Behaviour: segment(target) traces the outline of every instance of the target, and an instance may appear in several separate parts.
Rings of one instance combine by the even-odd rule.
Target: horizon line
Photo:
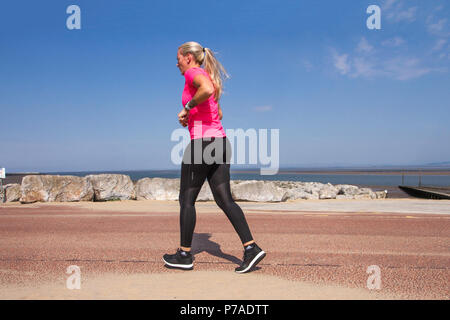
[[[292,170],[299,171],[315,171],[348,170],[352,171],[359,170],[450,170],[450,163],[445,162],[442,165],[438,164],[427,164],[405,165],[355,165],[311,166],[280,166],[278,171],[288,171]],[[91,169],[85,170],[51,170],[49,171],[45,170],[39,171],[19,170],[7,171],[6,175],[15,173],[16,174],[22,174],[59,173],[91,172],[128,172],[151,171],[178,171],[181,169],[177,168],[150,169],[109,169],[95,170]],[[257,171],[264,167],[254,167],[239,167],[231,168],[230,171]]]

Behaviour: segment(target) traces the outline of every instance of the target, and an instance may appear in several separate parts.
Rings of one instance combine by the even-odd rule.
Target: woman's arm
[[[197,91],[191,100],[190,104],[188,105],[192,108],[199,104],[200,104],[206,101],[209,97],[215,93],[214,87],[212,83],[206,76],[202,75],[199,74],[194,77],[193,81],[193,85],[198,89]]]
[[[189,102],[189,109],[194,107],[197,105],[202,103],[208,99],[212,95],[216,92],[212,83],[208,78],[203,75],[196,75],[193,80],[193,85],[198,89],[195,94],[193,98]],[[178,115],[179,121],[184,128],[187,124],[189,114],[188,109],[184,108]],[[219,104],[219,119],[222,119],[222,112]]]

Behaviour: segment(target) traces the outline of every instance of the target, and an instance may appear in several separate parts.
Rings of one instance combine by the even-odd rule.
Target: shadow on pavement
[[[241,260],[234,256],[223,252],[219,244],[215,242],[210,240],[212,234],[206,233],[194,233],[192,245],[192,254],[194,255],[202,252],[206,252],[212,255],[229,261],[238,265],[241,265]]]

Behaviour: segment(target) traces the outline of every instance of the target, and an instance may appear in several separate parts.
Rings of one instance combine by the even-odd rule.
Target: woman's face
[[[181,50],[178,50],[177,55],[177,66],[179,69],[182,75],[184,75],[185,71],[188,69],[189,63],[188,55],[184,56],[181,54]]]

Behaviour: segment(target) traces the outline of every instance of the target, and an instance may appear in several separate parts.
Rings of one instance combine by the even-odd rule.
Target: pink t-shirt
[[[218,115],[218,103],[215,101],[213,93],[207,100],[191,109],[189,112],[188,128],[190,133],[191,139],[195,139],[209,137],[226,137],[225,133]],[[211,79],[208,73],[202,68],[196,66],[185,71],[184,75],[185,77],[185,86],[182,95],[182,104],[183,106],[192,99],[198,89],[193,84],[193,80],[196,75],[201,74]]]

